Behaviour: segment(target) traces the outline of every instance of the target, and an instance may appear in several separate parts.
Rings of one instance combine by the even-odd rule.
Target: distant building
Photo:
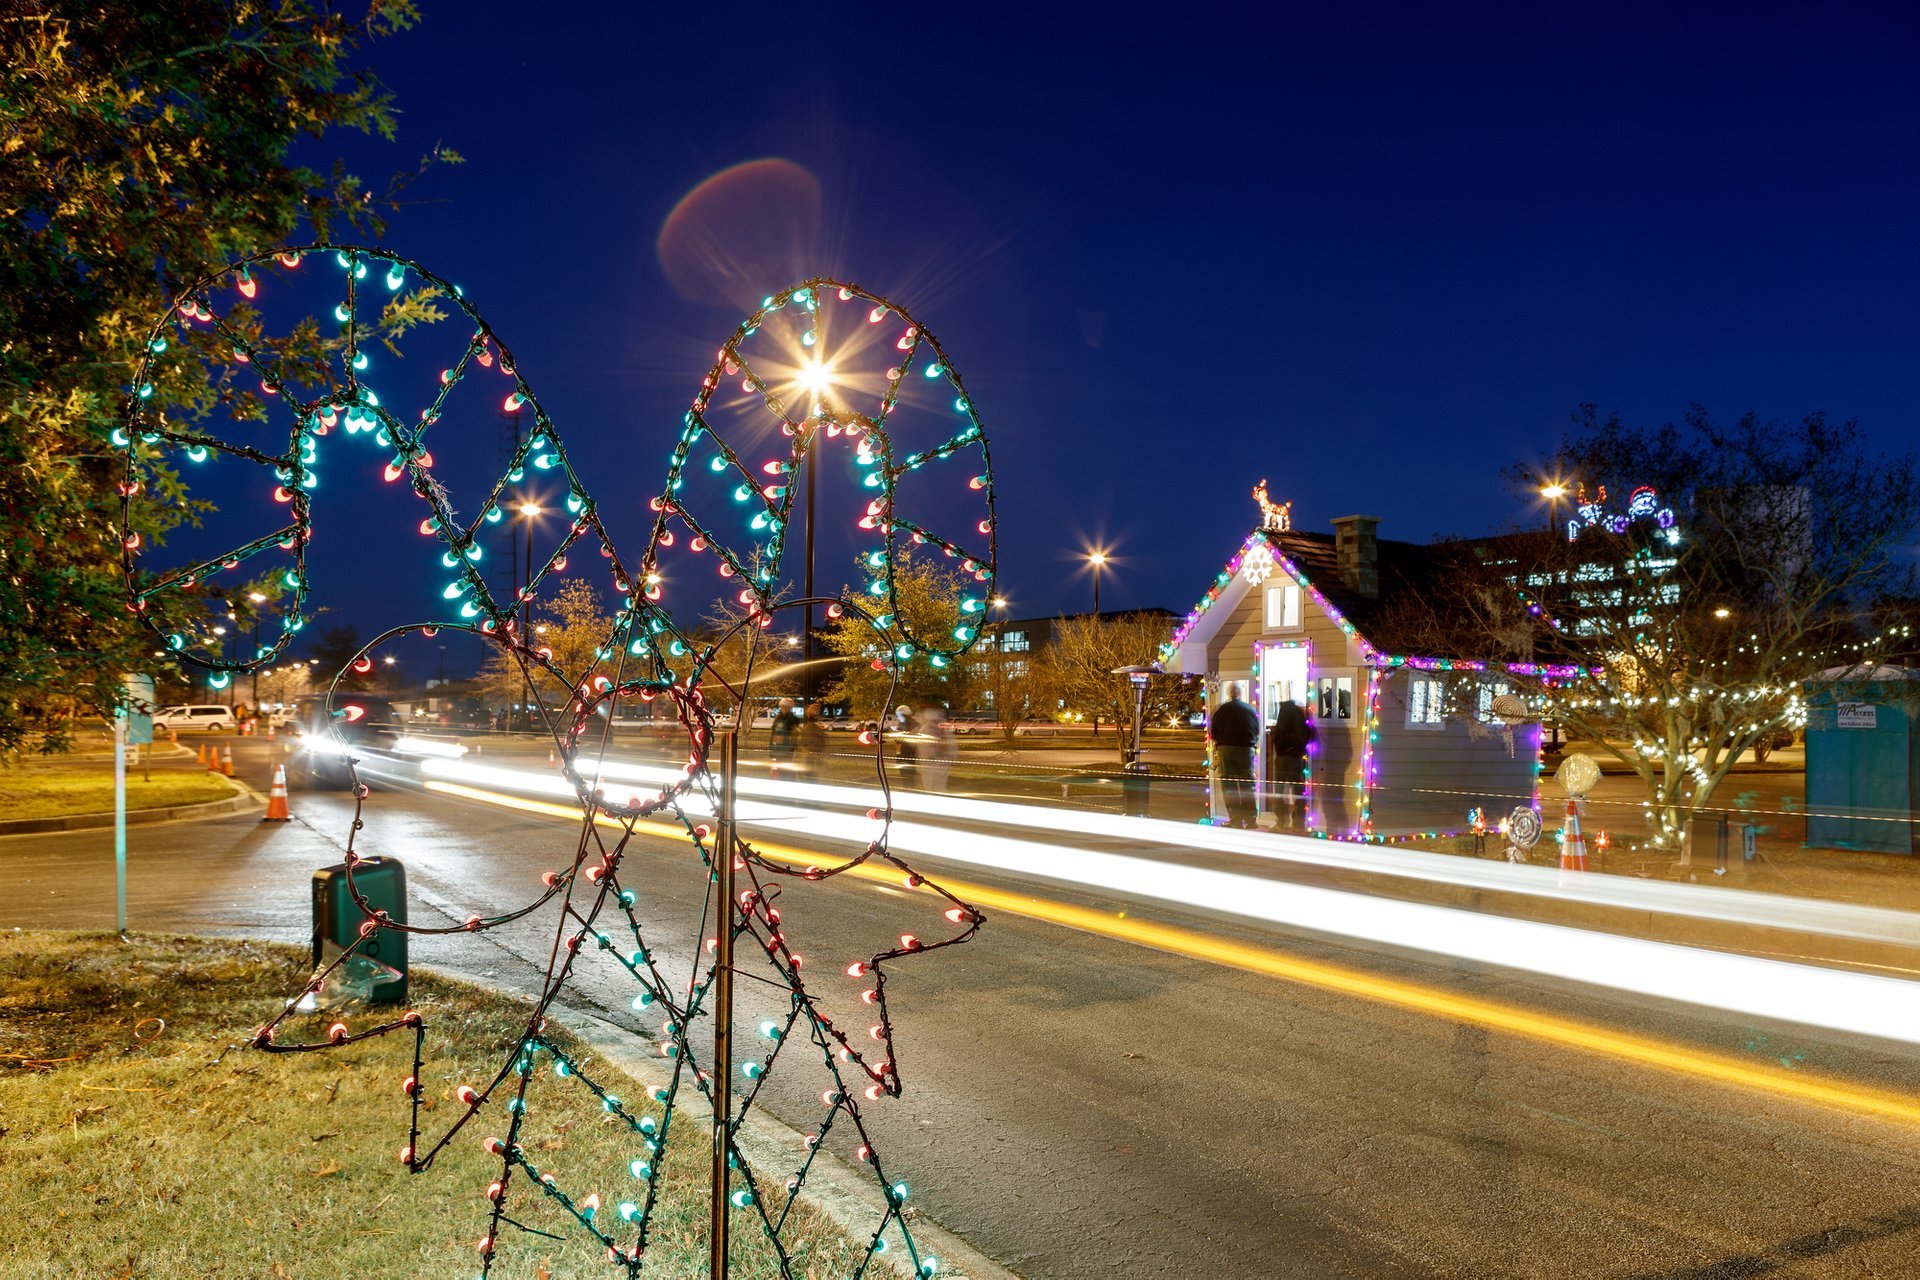
[[[1469,810],[1480,809],[1490,827],[1515,806],[1534,802],[1539,765],[1539,724],[1505,725],[1493,714],[1493,700],[1506,691],[1501,674],[1523,669],[1470,660],[1488,646],[1465,635],[1454,653],[1419,652],[1399,644],[1394,625],[1401,593],[1421,592],[1435,564],[1431,547],[1377,538],[1378,517],[1357,515],[1335,519],[1333,535],[1293,530],[1286,509],[1263,502],[1264,523],[1244,540],[1162,652],[1163,669],[1204,679],[1209,709],[1222,702],[1227,684],[1239,683],[1267,726],[1283,698],[1300,703],[1319,734],[1309,756],[1309,829],[1336,838],[1369,839],[1467,829]],[[1267,779],[1271,770],[1262,746],[1256,776]],[[1223,799],[1214,787],[1213,815],[1224,820]],[[1273,788],[1261,787],[1260,809],[1267,812]]]
[[[1095,617],[1113,619],[1145,616],[1162,618],[1170,635],[1179,617],[1170,610],[1158,607],[1102,611],[1096,615],[1089,612],[1029,617],[990,622],[967,659],[973,690],[969,711],[989,712],[994,708],[990,674],[992,664],[997,661],[1004,663],[1003,678],[1015,681],[1024,680],[1032,673],[1033,665],[1053,642],[1058,629],[1066,621]]]

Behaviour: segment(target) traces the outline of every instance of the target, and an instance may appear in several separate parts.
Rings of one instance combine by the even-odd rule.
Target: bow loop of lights
[[[174,657],[207,669],[216,689],[281,657],[312,617],[310,563],[321,472],[370,450],[381,480],[416,495],[423,549],[443,571],[430,618],[386,630],[333,677],[327,704],[354,798],[344,857],[347,889],[364,917],[357,941],[315,969],[304,992],[317,997],[382,930],[426,936],[484,932],[552,908],[556,935],[535,1007],[492,1076],[458,1087],[456,1115],[436,1137],[423,1132],[428,1025],[417,1012],[296,1041],[296,1001],[253,1039],[266,1052],[319,1052],[400,1031],[413,1037],[404,1165],[420,1173],[455,1139],[471,1140],[499,1160],[475,1249],[487,1275],[513,1233],[551,1234],[519,1220],[535,1211],[604,1245],[610,1272],[638,1276],[646,1265],[666,1153],[685,1089],[710,1100],[712,938],[720,909],[736,941],[736,972],[753,976],[781,1011],[760,1025],[762,1054],[744,1054],[730,1134],[748,1117],[777,1064],[815,1062],[824,1111],[784,1169],[763,1168],[733,1146],[734,1210],[755,1216],[785,1275],[797,1274],[786,1236],[790,1210],[820,1152],[841,1141],[877,1181],[885,1208],[854,1268],[863,1275],[894,1238],[920,1276],[938,1270],[912,1237],[905,1185],[886,1170],[869,1132],[866,1108],[903,1090],[886,987],[890,965],[970,940],[983,915],[903,862],[888,847],[892,810],[881,744],[873,749],[881,796],[864,849],[831,865],[790,866],[739,840],[735,901],[707,904],[696,943],[678,948],[643,926],[642,874],[622,875],[632,842],[666,822],[684,835],[688,875],[711,881],[718,783],[707,767],[717,722],[707,689],[721,682],[732,705],[748,708],[754,668],[723,682],[715,660],[727,643],[757,645],[777,613],[817,604],[873,628],[882,669],[945,665],[972,646],[998,571],[993,480],[985,430],[955,367],[934,336],[895,303],[852,284],[817,278],[768,296],[719,350],[681,422],[641,555],[623,559],[583,476],[510,349],[456,286],[386,249],[319,243],[251,256],[185,286],[152,329],[112,442],[126,453],[122,534],[127,606]],[[370,788],[361,781],[362,741],[343,732],[342,681],[388,641],[444,633],[471,635],[504,653],[521,674],[583,817],[571,864],[546,873],[525,898],[442,926],[398,922],[376,909],[354,877]],[[853,981],[874,1022],[852,1029],[833,1019],[804,976],[780,882],[816,883],[873,861],[889,865],[938,922],[829,969],[827,982]],[[644,1100],[622,1100],[546,1032],[546,1012],[590,964],[630,987],[635,1032],[656,1042],[669,1079]],[[802,600],[780,576],[798,488],[811,468],[836,468],[860,496],[854,520],[869,581],[836,597]],[[633,1139],[625,1187],[591,1186],[529,1152],[530,1080],[545,1073],[586,1095]],[[181,500],[176,471],[255,525],[228,548],[163,573],[142,567],[141,504]],[[531,611],[570,571],[617,598],[610,629],[589,660],[558,660],[534,630]],[[563,528],[514,587],[488,581],[487,537],[513,515],[530,477],[562,494]],[[489,445],[452,436],[477,417],[531,416],[478,508],[462,517],[430,449],[469,459]],[[615,708],[638,701],[671,708],[685,764],[656,771],[606,761]],[[935,632],[901,608],[899,568],[910,549],[951,561],[951,578],[980,584],[952,603],[962,625]],[[279,627],[231,654],[214,601],[237,591],[246,572],[270,576]],[[451,318],[467,336],[437,373],[392,358],[407,330]],[[729,610],[723,629],[670,611],[665,596],[705,566]],[[274,290],[329,299],[275,336],[264,307]],[[217,407],[234,421],[226,432],[201,425]],[[241,464],[209,480],[194,469],[230,460]],[[205,396],[157,394],[160,386],[205,387]],[[936,476],[950,480],[946,499],[924,486]]]

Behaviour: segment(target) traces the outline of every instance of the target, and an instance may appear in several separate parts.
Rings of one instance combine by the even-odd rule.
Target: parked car
[[[237,727],[237,719],[231,707],[215,704],[193,704],[164,707],[155,713],[153,721],[155,729],[181,731],[234,731]]]
[[[343,754],[390,751],[401,728],[393,705],[387,698],[353,693],[336,694],[330,708],[328,694],[303,695],[292,705],[293,731],[297,739],[289,769],[289,783],[296,787],[313,790],[343,789],[353,780]]]

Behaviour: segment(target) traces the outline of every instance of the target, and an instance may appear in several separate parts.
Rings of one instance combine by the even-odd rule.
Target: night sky
[[[1263,476],[1309,530],[1351,511],[1377,514],[1387,538],[1485,532],[1536,517],[1499,477],[1504,464],[1550,452],[1573,406],[1588,400],[1637,420],[1670,421],[1697,399],[1719,416],[1857,415],[1878,448],[1908,448],[1919,390],[1915,18],[1906,7],[1628,14],[1616,6],[1475,6],[1465,19],[1438,6],[1328,6],[1243,20],[1224,9],[1090,8],[1073,20],[1030,7],[878,7],[851,21],[843,7],[544,6],[428,3],[424,26],[369,50],[404,111],[399,144],[328,138],[363,175],[385,175],[442,141],[469,160],[422,182],[385,241],[460,283],[512,345],[604,506],[656,493],[680,416],[718,346],[760,295],[810,274],[836,274],[898,299],[939,335],[991,432],[1001,495],[1003,586],[1017,616],[1087,608],[1086,547],[1111,548],[1102,605],[1188,608],[1257,518],[1248,490]],[[321,586],[322,602],[366,633],[427,613],[431,568],[396,571],[345,601]],[[769,159],[708,187],[663,240],[675,205],[715,173]],[[498,435],[481,422],[469,447],[491,467]]]

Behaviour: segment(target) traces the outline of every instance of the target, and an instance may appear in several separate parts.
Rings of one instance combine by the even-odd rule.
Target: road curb
[[[877,1184],[827,1151],[815,1153],[802,1197],[856,1239],[865,1238],[888,1208]],[[637,1034],[576,1006],[555,1002],[548,1014],[644,1087],[665,1086],[670,1077],[658,1061],[633,1048]],[[1021,1280],[1018,1274],[997,1263],[956,1235],[923,1216],[912,1221],[912,1232],[923,1254],[939,1259],[939,1276],[952,1280]],[[760,1110],[754,1110],[736,1137],[754,1164],[776,1167],[805,1149],[804,1136]],[[518,999],[527,995],[497,980],[438,965],[415,965],[414,970],[437,974]],[[687,1090],[678,1106],[704,1126],[711,1124],[711,1112],[698,1090]],[[913,1274],[905,1260],[884,1253],[874,1260],[903,1277]]]
[[[264,803],[258,795],[243,784],[230,780],[236,788],[236,794],[225,799],[197,804],[150,809],[130,810],[126,816],[127,825],[132,826],[190,819],[230,816]],[[51,833],[109,828],[115,824],[115,814],[108,812],[0,821],[0,836]]]

